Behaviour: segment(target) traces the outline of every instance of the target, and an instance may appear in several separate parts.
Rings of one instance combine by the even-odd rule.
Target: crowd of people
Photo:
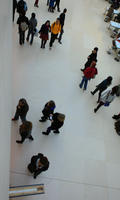
[[[57,19],[51,24],[50,20],[48,20],[43,24],[42,25],[39,31],[38,32],[37,26],[37,22],[36,15],[34,12],[31,14],[31,18],[29,20],[28,17],[26,15],[28,8],[27,3],[23,0],[19,0],[18,2],[15,0],[13,0],[13,23],[16,10],[19,15],[18,19],[17,19],[19,38],[19,44],[22,45],[25,43],[25,35],[26,31],[28,31],[26,39],[27,42],[29,42],[29,38],[31,35],[30,45],[32,45],[34,38],[34,36],[39,36],[39,37],[41,40],[41,48],[44,49],[46,44],[49,39],[49,34],[51,31],[51,38],[49,44],[49,49],[52,49],[53,43],[56,41],[54,40],[58,40],[59,43],[62,44],[61,39],[62,41],[62,36],[64,32],[63,28],[64,26],[65,20],[65,16],[67,11],[66,7]],[[60,11],[60,0],[48,0],[47,3],[48,7],[49,5],[48,11],[53,12],[54,12],[55,9],[57,5],[57,9],[59,13]],[[36,0],[34,6],[37,7],[38,7],[38,0]]]
[[[65,15],[67,11],[66,7],[57,19],[56,20],[56,21],[51,24],[49,19],[43,24],[42,24],[40,29],[38,32],[37,26],[38,22],[36,18],[36,14],[34,12],[31,14],[31,18],[29,20],[26,15],[28,8],[27,3],[23,0],[13,0],[13,21],[14,23],[15,13],[16,11],[19,15],[19,16],[17,20],[19,37],[19,44],[22,45],[25,43],[25,34],[27,30],[27,35],[26,40],[28,43],[30,39],[30,45],[34,44],[33,43],[35,34],[38,34],[41,40],[41,48],[44,49],[46,44],[49,39],[49,34],[51,31],[51,38],[49,44],[49,48],[51,49],[56,39],[57,39],[60,44],[62,44],[61,40],[64,32],[63,27],[64,27],[65,19]],[[21,144],[27,139],[31,141],[35,140],[34,139],[32,135],[32,128],[33,126],[31,121],[28,121],[26,117],[29,110],[29,106],[26,100],[26,99],[23,98],[19,100],[14,117],[13,116],[12,121],[16,121],[20,118],[22,123],[19,128],[19,133],[21,138],[20,140],[16,140],[16,143]],[[52,99],[51,101],[47,102],[44,107],[42,111],[42,115],[40,120],[38,120],[42,123],[50,119],[51,123],[52,124],[48,127],[46,131],[42,132],[42,134],[47,135],[49,135],[52,130],[56,135],[60,133],[59,129],[64,125],[65,118],[64,114],[58,112],[54,113],[54,111],[56,107],[55,103]],[[49,162],[47,157],[40,153],[36,155],[32,156],[30,163],[27,168],[28,168],[29,172],[32,173],[34,178],[35,178],[42,172],[48,170],[49,166]],[[57,11],[60,12],[60,0],[47,0],[48,11],[53,12],[57,6]],[[35,0],[34,6],[39,7],[38,2],[39,4],[39,0]]]
[[[28,31],[26,39],[28,43],[30,39],[30,45],[32,45],[35,35],[37,31],[37,22],[36,15],[33,11],[29,20],[26,15],[28,8],[27,3],[23,0],[19,0],[19,2],[13,0],[13,23],[14,21],[15,12],[17,11],[19,15],[17,21],[19,32],[19,45],[23,45],[25,41],[25,32]],[[51,24],[49,19],[43,24],[42,24],[40,29],[38,33],[41,40],[41,48],[44,49],[46,44],[49,39],[49,34],[51,31],[51,38],[49,44],[49,48],[51,49],[56,39],[58,39],[58,41],[61,45],[61,41],[64,30],[63,31],[65,20],[65,16],[67,11],[66,7],[56,20],[56,21]],[[96,88],[90,93],[93,95],[99,91],[97,102],[98,106],[94,109],[94,113],[96,113],[100,107],[104,106],[108,107],[115,98],[116,96],[120,96],[120,85],[117,85],[108,90],[106,89],[112,84],[113,76],[108,76],[96,86]],[[12,121],[16,121],[20,118],[22,122],[19,128],[19,133],[22,140],[16,140],[17,144],[21,144],[27,139],[33,141],[34,139],[32,135],[32,122],[27,120],[26,116],[29,110],[29,106],[25,98],[21,98],[17,106],[15,114]],[[65,115],[61,113],[55,112],[54,113],[56,106],[55,101],[51,100],[46,103],[42,111],[42,115],[39,121],[43,123],[50,119],[51,124],[46,131],[42,132],[43,135],[49,135],[52,130],[56,134],[60,133],[59,129],[64,125]],[[81,70],[83,74],[83,76],[79,87],[85,91],[87,90],[88,82],[93,79],[98,75],[97,63],[98,47],[95,47],[92,51],[92,53],[88,56],[87,61],[84,66]],[[35,179],[41,172],[48,170],[50,164],[47,157],[40,153],[39,153],[31,158],[30,164],[28,164],[28,169],[32,174]],[[48,11],[53,12],[57,6],[57,11],[60,12],[60,0],[47,0]],[[118,0],[113,0],[115,1],[109,2],[113,4],[110,9],[114,8],[118,9]],[[120,120],[120,114],[112,116],[114,120]],[[36,0],[34,4],[35,7],[39,7],[39,0]],[[117,121],[116,127],[119,127]],[[120,134],[120,127],[119,132]],[[120,121],[119,124],[120,126]]]

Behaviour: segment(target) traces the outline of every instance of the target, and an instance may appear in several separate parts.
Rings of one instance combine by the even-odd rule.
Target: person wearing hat
[[[61,31],[61,27],[60,20],[58,17],[57,19],[51,26],[51,39],[49,45],[50,50],[51,49],[54,42],[57,38],[58,35]]]
[[[101,93],[105,90],[111,85],[112,81],[112,77],[110,76],[108,77],[99,84],[97,85],[95,90],[93,91],[91,91],[92,96],[93,95],[97,92],[99,91],[98,100],[97,102],[99,102],[101,95]]]
[[[97,68],[95,68],[96,64],[96,63],[97,62],[93,61],[90,66],[91,67],[86,68],[83,72],[84,75],[80,84],[79,85],[80,89],[81,88],[83,87],[84,84],[84,86],[83,90],[86,90],[87,89],[88,81],[94,78],[95,78],[95,77],[98,73]]]
[[[28,104],[26,100],[22,98],[23,99],[20,99],[18,104],[16,108],[16,112],[14,118],[12,118],[12,121],[15,121],[19,119],[20,116],[22,122],[26,121],[26,116],[29,109],[29,108]]]
[[[81,71],[83,71],[88,67],[90,66],[93,61],[97,62],[97,57],[98,47],[95,47],[92,52],[88,57],[87,59],[88,59],[86,63],[85,62],[85,66],[83,70],[82,68]]]
[[[25,140],[25,139],[29,138],[27,139],[34,140],[31,134],[32,130],[32,123],[30,121],[26,121],[21,124],[23,125],[20,125],[19,131],[21,138],[21,140],[16,140],[16,143],[21,143],[22,144]]]
[[[49,134],[51,131],[52,129],[54,132],[55,133],[60,133],[59,130],[62,126],[63,126],[65,118],[65,115],[60,113],[54,113],[51,120],[51,126],[49,127],[48,128],[46,132],[42,132],[42,134],[46,135],[50,135]]]
[[[53,116],[54,110],[56,107],[55,102],[51,100],[52,101],[47,102],[45,105],[43,110],[42,111],[43,115],[39,121],[42,122],[44,122],[49,119],[52,114]]]
[[[39,155],[34,155],[31,159],[31,161],[29,165],[28,166],[28,170],[31,171],[29,172],[33,174],[34,179],[36,179],[37,176],[44,171],[48,170],[49,166],[49,162],[47,158],[47,156],[46,158],[43,154],[39,153],[37,154]]]

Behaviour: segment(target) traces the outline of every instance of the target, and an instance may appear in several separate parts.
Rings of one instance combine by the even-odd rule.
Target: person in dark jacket
[[[99,48],[95,47],[91,54],[88,56],[88,59],[86,63],[85,62],[85,66],[83,70],[82,68],[81,71],[83,71],[88,67],[91,65],[92,61],[98,62],[97,61],[97,55],[98,49]]]
[[[101,93],[105,90],[111,85],[112,81],[112,77],[110,76],[108,77],[106,78],[108,79],[106,79],[96,86],[96,88],[93,92],[91,91],[92,96],[93,95],[97,92],[99,91],[98,100],[97,102],[99,102],[101,95]]]
[[[15,0],[13,0],[13,21],[14,23],[15,11],[17,8],[17,1]]]
[[[42,25],[40,31],[39,30],[41,41],[41,48],[45,48],[45,46],[47,42],[48,39],[49,41],[50,24],[50,22],[48,19],[45,24]]]
[[[31,34],[31,38],[30,45],[32,45],[35,33],[36,32],[37,20],[35,17],[36,16],[34,12],[33,14],[32,12],[31,17],[29,21],[29,26],[27,38],[26,39],[28,43],[29,39],[29,38]]]
[[[91,67],[87,67],[83,72],[84,75],[80,84],[79,85],[80,89],[81,88],[83,87],[84,84],[84,86],[83,90],[86,90],[87,89],[88,81],[94,78],[95,78],[95,77],[98,73],[97,68],[95,68],[96,64],[96,63],[97,62],[93,61],[90,66]]]
[[[16,108],[16,112],[14,118],[13,117],[12,121],[15,121],[19,119],[20,116],[22,122],[26,121],[26,116],[29,109],[29,107],[27,101],[24,99],[20,99],[18,104]]]
[[[52,101],[47,102],[45,105],[44,109],[42,110],[43,116],[42,116],[40,121],[39,119],[40,122],[44,122],[50,118],[51,114],[53,115],[54,111],[54,110],[56,107],[55,102],[51,100]]]
[[[63,27],[64,27],[65,19],[65,15],[67,11],[66,7],[63,11],[63,13],[61,13],[59,17],[61,26],[61,30],[58,40],[59,43],[62,44],[61,42],[62,36],[64,32]]]
[[[56,2],[54,8],[55,9],[57,5],[57,11],[60,12],[60,0],[56,0]]]
[[[59,129],[63,126],[65,118],[65,115],[63,114],[58,113],[54,113],[51,120],[51,126],[49,127],[48,128],[46,132],[42,132],[42,134],[46,135],[50,135],[49,134],[51,131],[52,129],[54,132],[55,133],[59,133]]]
[[[24,15],[20,15],[17,21],[17,23],[19,26],[19,43],[20,45],[24,44],[25,40],[25,32],[28,28],[29,24],[29,22],[28,18]]]
[[[39,155],[34,155],[31,159],[31,161],[29,165],[28,164],[28,169],[33,175],[33,176],[35,180],[37,176],[44,171],[48,170],[49,166],[49,162],[47,158],[47,156],[46,158],[43,154],[39,153],[37,154]]]
[[[34,140],[31,134],[32,130],[32,123],[29,121],[25,121],[25,123],[24,121],[22,125],[20,125],[19,132],[21,136],[21,140],[16,140],[16,143],[18,143],[22,144],[25,140],[27,138],[31,140]]]
[[[17,11],[19,14],[20,15],[26,15],[27,9],[27,4],[24,0],[20,0],[17,5]]]

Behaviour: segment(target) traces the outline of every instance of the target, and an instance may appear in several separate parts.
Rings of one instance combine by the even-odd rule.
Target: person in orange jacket
[[[82,88],[84,84],[84,89],[82,90],[86,90],[87,88],[88,80],[95,78],[95,75],[98,74],[96,67],[95,69],[96,63],[97,62],[93,61],[90,66],[91,67],[86,68],[83,72],[84,75],[82,80],[79,86],[81,88]]]
[[[51,26],[51,39],[49,45],[50,49],[51,49],[53,44],[55,40],[55,38],[56,40],[58,35],[61,31],[61,27],[60,20],[61,19],[57,18],[56,22],[54,22]]]

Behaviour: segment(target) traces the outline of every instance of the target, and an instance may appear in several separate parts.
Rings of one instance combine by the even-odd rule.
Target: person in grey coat
[[[31,38],[30,45],[32,45],[35,33],[36,33],[37,19],[34,17],[36,17],[35,13],[32,13],[31,15],[31,19],[29,21],[29,26],[27,38],[26,39],[28,43],[29,39],[29,38],[31,34]]]

